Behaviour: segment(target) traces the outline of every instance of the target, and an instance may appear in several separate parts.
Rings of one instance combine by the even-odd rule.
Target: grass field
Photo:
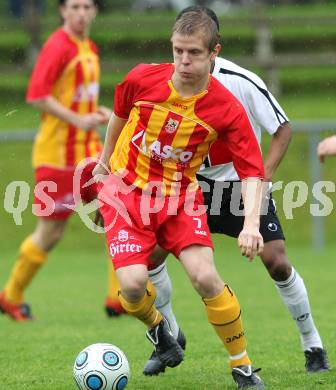
[[[49,262],[30,289],[26,298],[32,305],[38,321],[19,325],[0,315],[0,355],[1,389],[12,390],[70,390],[75,388],[72,379],[72,366],[76,355],[83,347],[96,342],[109,342],[118,345],[127,355],[131,365],[132,375],[129,385],[129,389],[234,389],[223,348],[208,323],[201,302],[192,289],[179,264],[172,257],[168,261],[174,287],[174,308],[180,324],[187,336],[187,350],[185,360],[178,368],[168,370],[165,374],[155,378],[146,378],[141,373],[143,365],[151,351],[150,344],[144,338],[145,327],[132,318],[126,317],[112,320],[105,317],[102,306],[105,295],[106,265],[104,250],[99,238],[93,236],[88,244],[80,235],[70,233],[66,239],[50,257]],[[222,276],[234,287],[241,301],[249,345],[249,351],[256,367],[262,367],[262,376],[269,389],[335,389],[336,371],[317,375],[309,375],[304,372],[304,362],[294,322],[290,319],[265,271],[258,260],[249,265],[239,254],[234,240],[216,236],[216,260]],[[336,360],[334,344],[336,333],[334,324],[336,320],[334,286],[336,268],[334,260],[335,247],[331,247],[317,254],[305,247],[289,248],[290,258],[301,273],[309,290],[316,323],[322,335],[332,366]],[[15,254],[15,247],[21,240],[20,233],[12,244],[13,250],[2,252],[0,266],[0,286],[4,281]]]

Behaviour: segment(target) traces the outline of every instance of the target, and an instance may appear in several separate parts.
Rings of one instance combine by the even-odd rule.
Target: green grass
[[[88,241],[69,230],[66,240],[52,253],[46,266],[41,272],[27,293],[26,300],[32,303],[35,315],[39,318],[35,323],[18,324],[0,316],[0,369],[2,373],[1,388],[8,390],[69,390],[75,388],[72,379],[72,366],[76,355],[84,346],[97,342],[109,342],[117,345],[124,350],[130,362],[132,373],[129,389],[234,389],[226,361],[226,354],[207,322],[202,303],[190,286],[179,264],[172,257],[168,261],[174,287],[174,310],[188,340],[186,358],[182,365],[156,378],[146,378],[140,372],[152,349],[144,337],[145,327],[132,318],[126,317],[111,321],[105,317],[102,307],[105,294],[106,264],[103,244],[100,239],[93,237]],[[216,237],[216,261],[221,274],[235,289],[241,302],[249,345],[249,351],[255,365],[263,367],[262,376],[269,389],[334,389],[335,371],[318,375],[307,375],[304,371],[304,362],[295,326],[279,299],[271,281],[259,261],[249,264],[239,255],[234,240]],[[310,293],[315,319],[328,350],[331,363],[335,362],[336,353],[333,347],[336,334],[334,325],[335,318],[333,288],[336,269],[334,259],[335,247],[331,247],[317,254],[304,247],[292,247],[288,253],[303,276]],[[2,260],[0,264],[0,286],[4,283],[15,255],[15,249],[23,236],[18,233],[10,251],[2,251]]]

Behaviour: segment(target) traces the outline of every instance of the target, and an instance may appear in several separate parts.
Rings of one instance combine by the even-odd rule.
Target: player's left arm
[[[242,181],[242,187],[241,191],[244,204],[244,209],[245,215],[243,228],[238,237],[238,244],[241,251],[242,255],[246,257],[251,261],[253,260],[255,256],[261,254],[264,246],[263,239],[259,231],[260,223],[260,217],[263,181],[259,178],[250,177]]]
[[[231,154],[234,166],[242,182],[242,195],[244,203],[245,217],[243,228],[238,238],[238,244],[242,254],[252,261],[254,257],[262,252],[263,248],[263,239],[259,231],[260,219],[262,185],[264,176],[264,167],[260,147],[244,108],[237,102],[232,104],[231,111],[227,113],[227,117],[230,121],[227,125],[226,131],[221,135],[225,141]]]

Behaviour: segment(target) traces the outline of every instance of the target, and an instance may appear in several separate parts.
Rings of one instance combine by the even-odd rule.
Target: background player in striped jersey
[[[40,53],[31,78],[27,94],[27,101],[42,112],[41,125],[35,141],[33,153],[33,163],[38,191],[35,190],[35,202],[43,211],[34,232],[24,240],[20,248],[17,260],[4,290],[0,295],[0,309],[15,320],[22,321],[31,319],[30,308],[24,301],[24,292],[36,273],[45,262],[49,252],[60,240],[72,210],[63,205],[73,203],[73,176],[76,165],[84,158],[96,156],[101,150],[101,143],[96,128],[99,124],[107,123],[110,115],[110,109],[98,106],[100,67],[97,49],[94,43],[88,39],[89,28],[96,14],[95,0],[60,0],[59,4],[63,25],[50,36]],[[96,197],[95,184],[81,190],[81,198],[85,201],[90,201]],[[83,174],[84,183],[89,180],[93,168],[92,164],[85,167]],[[55,183],[57,187],[46,187],[45,181]],[[49,199],[54,201],[52,206]]]
[[[306,361],[306,368],[308,372],[317,372],[329,369],[327,358],[320,336],[314,323],[307,293],[303,280],[290,263],[286,255],[284,237],[280,223],[276,214],[275,204],[270,194],[268,202],[267,212],[261,216],[260,231],[264,239],[265,247],[260,257],[274,282],[277,289],[283,301],[296,323],[299,333]],[[234,94],[244,106],[258,140],[260,142],[262,129],[273,135],[265,162],[265,180],[271,184],[272,178],[287,149],[291,136],[291,130],[289,122],[284,112],[276,100],[267,89],[262,80],[255,74],[235,64],[217,56],[213,66],[212,75]],[[238,237],[243,225],[244,217],[231,213],[230,206],[241,202],[239,190],[234,191],[234,184],[238,183],[239,178],[233,165],[223,152],[225,146],[220,139],[212,145],[205,163],[197,176],[199,181],[205,183],[208,188],[204,192],[205,203],[208,207],[208,222],[211,233],[219,233],[228,235],[232,237]],[[172,313],[170,305],[171,284],[165,268],[163,264],[158,270],[153,270],[152,282],[156,287],[158,300],[163,303],[162,308],[173,327],[179,329],[175,318]],[[154,375],[165,370],[165,366],[158,360],[154,351],[143,372],[147,375]],[[191,10],[207,13],[215,22],[219,31],[219,23],[214,11],[198,6],[185,8],[178,17]],[[159,250],[155,256],[159,256]],[[162,258],[166,255],[162,252]]]
[[[246,350],[246,343],[241,321],[239,303],[233,292],[220,278],[214,266],[211,240],[206,221],[206,213],[202,206],[203,198],[196,180],[196,173],[208,152],[209,147],[215,139],[223,139],[241,179],[245,190],[250,183],[256,186],[255,197],[251,197],[243,190],[244,202],[251,212],[246,215],[243,228],[238,239],[242,254],[251,259],[262,250],[263,243],[259,231],[259,209],[261,198],[261,178],[263,174],[263,164],[259,146],[244,110],[231,93],[209,74],[211,65],[220,49],[218,30],[213,20],[205,13],[190,12],[184,14],[174,25],[172,37],[174,64],[140,65],[133,69],[116,89],[113,114],[110,121],[100,162],[93,171],[97,180],[108,173],[107,165],[113,172],[104,180],[99,196],[108,245],[121,287],[121,303],[126,311],[140,320],[148,327],[147,336],[154,345],[160,360],[172,368],[183,360],[183,352],[173,335],[168,323],[154,305],[155,290],[147,285],[148,267],[152,266],[150,256],[157,243],[180,260],[196,290],[203,299],[209,320],[228,351],[233,376],[239,388],[251,387],[264,388],[261,380],[253,371]]]

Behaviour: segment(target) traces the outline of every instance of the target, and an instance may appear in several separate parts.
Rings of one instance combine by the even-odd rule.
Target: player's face
[[[67,0],[64,6],[60,7],[61,15],[64,21],[64,25],[68,27],[74,34],[81,35],[85,34],[96,14],[96,8],[94,4],[93,0]]]
[[[220,49],[220,45],[217,45],[213,51],[210,52],[204,41],[202,34],[190,35],[182,35],[175,32],[171,39],[173,50],[175,69],[175,73],[180,79],[180,81],[186,84],[193,84],[208,76],[210,72],[211,64],[214,60]]]

